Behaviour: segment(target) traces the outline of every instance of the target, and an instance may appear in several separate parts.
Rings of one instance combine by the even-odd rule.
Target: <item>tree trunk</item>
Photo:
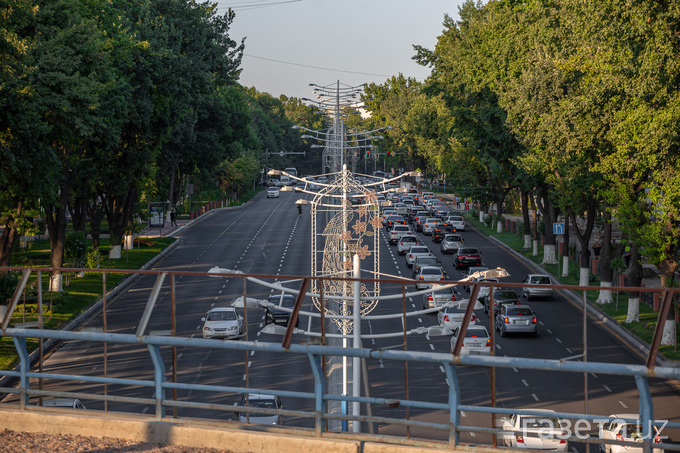
[[[14,244],[16,240],[19,236],[18,231],[18,219],[22,216],[23,208],[23,202],[19,202],[15,208],[15,213],[12,217],[8,218],[4,226],[4,228],[0,237],[0,266],[9,266],[11,261],[11,256]]]
[[[563,264],[561,277],[567,277],[569,274],[569,257],[570,235],[570,229],[568,219],[565,222],[565,226],[562,245]]]
[[[664,325],[662,334],[661,345],[675,345],[676,341],[676,335],[675,308],[674,303],[671,302],[671,307]],[[669,259],[661,261],[658,266],[661,273],[661,284],[663,288],[667,288],[672,285],[673,277],[678,264],[676,261]]]
[[[570,210],[568,211],[568,215],[574,227],[576,235],[580,245],[579,262],[580,269],[579,274],[580,275],[579,282],[579,286],[587,286],[589,283],[590,265],[590,239],[593,230],[596,213],[596,200],[592,197],[589,201],[586,216],[586,224],[583,231],[579,228],[574,212]]]
[[[134,202],[136,195],[136,188],[130,188],[125,196],[117,196],[108,198],[108,209],[107,213],[110,231],[110,243],[112,251],[115,246],[121,246],[125,231],[125,227],[132,217]]]
[[[59,268],[63,267],[65,240],[67,222],[66,211],[68,204],[69,193],[75,173],[67,171],[64,177],[61,189],[60,197],[58,201],[59,205],[49,205],[45,207],[46,215],[46,223],[49,234],[51,252],[50,261],[51,268]],[[62,276],[60,271],[54,271],[50,278],[50,291],[58,292],[62,292]]]
[[[72,220],[73,228],[76,231],[85,231],[87,222],[88,201],[87,196],[78,196],[74,201],[73,206],[70,207],[70,211]]]
[[[612,245],[612,235],[611,214],[605,204],[605,209],[603,215],[604,220],[603,233],[603,237],[597,241],[601,241],[601,247],[599,257],[599,274],[601,282],[600,286],[604,288],[611,287],[613,283],[613,271],[611,266],[612,254],[613,250]],[[612,291],[607,289],[601,289],[596,303],[601,304],[610,303],[614,302],[612,295]]]
[[[520,190],[521,206],[523,222],[523,234],[524,242],[523,249],[527,250],[531,248],[531,222],[529,214],[529,196],[526,191]]]
[[[557,264],[555,245],[555,237],[552,230],[552,225],[556,217],[554,208],[552,207],[546,190],[542,188],[540,195],[542,201],[538,204],[544,218],[544,231],[543,235],[544,239],[544,256],[542,264]]]
[[[639,322],[639,309],[640,297],[630,297],[629,295],[627,314],[626,318],[625,323]]]
[[[642,283],[643,275],[639,249],[636,243],[631,243],[631,265],[629,269],[629,286],[636,288],[640,287]],[[639,311],[640,291],[629,291],[629,300],[626,320],[625,323],[638,322],[639,320]]]

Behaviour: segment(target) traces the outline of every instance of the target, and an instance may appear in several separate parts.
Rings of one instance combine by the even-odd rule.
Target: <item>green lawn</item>
[[[658,313],[654,311],[644,303],[640,303],[640,322],[625,323],[627,313],[628,293],[623,293],[614,292],[615,302],[607,304],[594,304],[600,291],[588,291],[585,296],[588,302],[615,320],[623,327],[643,341],[650,344],[657,322]],[[558,265],[542,265],[543,255],[541,246],[536,257],[532,255],[532,250],[522,250],[524,243],[521,236],[508,232],[496,233],[496,229],[486,226],[472,215],[466,215],[466,222],[471,223],[481,232],[487,236],[496,238],[535,263],[543,267],[554,276],[561,275],[561,269],[558,275]],[[579,285],[579,266],[578,262],[571,260],[569,266],[569,277],[559,277],[559,283],[566,285]],[[661,346],[660,351],[665,358],[671,360],[680,360],[680,353],[675,346]],[[590,285],[596,286],[601,282],[597,276],[591,275]]]
[[[64,275],[63,291],[58,293],[49,292],[48,273],[41,273],[41,282],[43,290],[43,313],[44,327],[48,329],[57,329],[81,313],[89,306],[103,296],[102,273],[86,272],[83,278],[73,274]],[[144,239],[136,242],[135,250],[123,251],[121,260],[109,260],[105,257],[102,267],[109,269],[138,269],[172,243],[174,238],[160,238]],[[37,273],[33,273],[12,316],[11,324],[38,321],[37,284]],[[20,249],[13,253],[11,266],[49,267],[49,241],[44,241],[40,243],[33,243],[26,249]],[[0,337],[0,369],[10,369],[17,361],[17,357],[11,337]],[[123,273],[107,273],[106,278],[107,289],[110,290],[131,274]],[[109,247],[108,239],[101,241],[101,254],[108,257]],[[38,347],[38,340],[28,340],[30,350]]]

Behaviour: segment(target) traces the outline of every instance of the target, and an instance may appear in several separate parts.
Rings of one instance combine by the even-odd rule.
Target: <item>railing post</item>
[[[460,390],[455,366],[454,364],[444,362],[443,366],[445,370],[448,382],[448,398],[450,414],[449,415],[449,447],[457,447],[459,444],[459,435],[458,428],[460,417],[458,407],[460,403]]]
[[[12,337],[17,353],[20,359],[20,405],[21,409],[25,409],[26,404],[30,401],[27,393],[30,383],[27,374],[30,370],[30,361],[27,349],[26,337]]]
[[[651,453],[652,449],[651,444],[654,438],[654,431],[652,427],[653,419],[653,402],[647,377],[645,376],[636,375],[635,380],[639,394],[639,410],[638,412],[642,426],[643,436],[643,453]]]
[[[315,433],[317,437],[321,436],[324,431],[325,424],[324,422],[323,415],[326,411],[326,406],[324,398],[325,392],[325,378],[322,365],[323,361],[323,357],[312,354],[308,354],[308,358],[313,372],[314,378],[315,408]]]
[[[155,410],[156,414],[156,419],[160,421],[164,418],[164,391],[163,386],[165,379],[165,367],[163,362],[159,345],[148,345],[148,347],[154,367],[155,396],[156,406]]]

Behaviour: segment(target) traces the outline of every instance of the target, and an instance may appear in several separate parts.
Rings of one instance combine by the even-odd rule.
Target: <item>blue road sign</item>
[[[557,235],[558,234],[564,234],[564,226],[565,226],[563,222],[559,223],[553,223],[553,234]]]

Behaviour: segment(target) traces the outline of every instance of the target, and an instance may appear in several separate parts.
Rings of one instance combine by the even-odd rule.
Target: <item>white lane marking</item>
[[[183,353],[179,353],[177,357],[178,360],[182,358],[181,357],[183,356]]]
[[[433,344],[429,344],[429,345],[432,351],[433,350],[434,352],[435,348]]]
[[[144,407],[143,412],[143,414],[146,414],[148,412],[149,408],[148,406],[146,407]]]
[[[572,447],[572,452],[577,453],[578,453],[578,449],[577,449],[574,447]]]
[[[445,370],[443,366],[441,366],[439,367],[441,372],[444,373],[445,373]]]
[[[533,398],[537,401],[540,401],[536,394],[532,393]]]
[[[502,349],[500,345],[496,344],[496,348],[499,350],[501,350]]]
[[[473,437],[475,437],[475,433],[474,432],[470,432],[470,436]]]
[[[546,329],[546,331],[550,334],[554,333],[549,329]]]
[[[460,413],[462,417],[466,417],[466,415],[465,411],[462,411],[461,409]]]
[[[607,385],[603,385],[603,386],[609,393],[613,393],[613,392]]]
[[[627,409],[628,407],[623,401],[619,401],[619,402],[623,407]]]
[[[514,367],[512,368],[514,372],[518,372],[518,369]]]
[[[566,348],[566,349],[569,354],[573,354],[573,352],[570,348]]]
[[[521,380],[523,384],[527,387],[529,387],[529,386],[528,382],[524,379]]]
[[[597,378],[598,376],[594,373],[591,372],[591,374],[593,378]]]
[[[558,343],[562,344],[562,342],[559,338],[555,337],[555,339]]]
[[[542,326],[544,326],[544,323],[541,321],[539,321],[539,324]]]
[[[417,318],[419,323],[420,323],[424,322],[422,320],[422,318]],[[414,307],[415,309],[415,306]]]

